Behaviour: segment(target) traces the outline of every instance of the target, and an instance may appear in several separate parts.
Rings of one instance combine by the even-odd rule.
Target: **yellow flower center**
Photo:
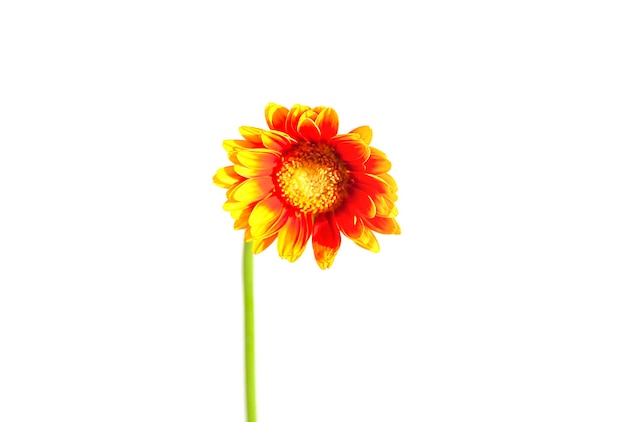
[[[340,205],[346,195],[346,188],[348,180],[347,172],[343,163],[332,147],[322,144],[305,142],[296,145],[290,150],[284,154],[275,176],[278,187],[282,196],[286,202],[303,213],[320,213],[334,210]]]

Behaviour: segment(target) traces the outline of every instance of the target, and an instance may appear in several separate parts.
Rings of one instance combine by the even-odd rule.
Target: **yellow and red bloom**
[[[260,253],[277,239],[278,252],[281,257],[293,262],[301,256],[311,237],[316,262],[323,270],[331,266],[340,246],[342,233],[358,245],[373,252],[379,252],[379,245],[373,233],[400,234],[400,228],[396,219],[397,184],[388,173],[392,165],[383,152],[369,145],[372,139],[372,130],[366,126],[359,127],[346,134],[338,134],[339,120],[336,112],[333,108],[296,105],[290,109],[271,103],[265,109],[265,117],[270,130],[244,126],[239,129],[244,140],[226,140],[223,145],[233,165],[219,169],[213,179],[218,186],[227,188],[227,200],[223,207],[235,220],[234,229],[246,229],[244,240],[253,242],[253,253]]]

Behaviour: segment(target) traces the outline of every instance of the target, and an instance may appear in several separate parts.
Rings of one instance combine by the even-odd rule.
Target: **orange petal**
[[[350,207],[358,213],[363,216],[369,218],[376,216],[376,207],[373,200],[368,194],[361,190],[356,188],[351,189],[349,196]]]
[[[378,176],[382,179],[389,185],[392,192],[397,192],[398,188],[397,184],[395,180],[391,175],[387,174],[381,174]]]
[[[280,228],[284,225],[288,217],[287,212],[280,199],[272,195],[258,202],[254,208],[248,221],[251,228],[251,234],[252,238],[265,238],[277,233]]]
[[[376,209],[376,215],[380,217],[392,218],[398,215],[398,210],[394,203],[389,198],[381,194],[377,194],[372,196]]]
[[[286,132],[292,137],[296,139],[301,139],[297,130],[301,115],[311,109],[307,106],[302,106],[296,103],[289,111],[286,119],[285,128]]]
[[[363,142],[368,145],[370,144],[372,139],[373,135],[372,129],[368,126],[361,126],[350,131],[350,133],[354,133],[359,134],[360,137]]]
[[[302,138],[309,141],[318,142],[321,138],[321,134],[320,130],[317,126],[314,121],[309,118],[301,118],[298,123],[297,130],[301,137]]]
[[[400,234],[401,230],[398,224],[394,218],[385,218],[377,216],[371,219],[366,219],[364,222],[365,225],[375,231],[384,234]]]
[[[269,103],[265,110],[265,117],[269,128],[273,130],[277,130],[285,132],[285,124],[287,116],[289,111],[287,108],[274,103]]]
[[[329,139],[333,137],[337,134],[339,125],[338,116],[337,112],[331,108],[324,108],[317,117],[315,121],[320,130],[322,139]]]
[[[247,149],[243,150],[240,150],[234,153],[240,164],[246,167],[258,169],[273,168],[276,164],[280,155],[278,152],[272,150],[262,149]]]
[[[235,218],[234,227],[235,230],[243,229],[247,229],[249,227],[248,220],[251,213],[255,206],[249,206],[243,209],[231,212],[231,217]]]
[[[236,173],[233,166],[227,166],[219,169],[213,177],[213,181],[216,185],[224,188],[228,188],[237,183],[241,182],[244,179],[240,175]]]
[[[293,140],[286,135],[282,132],[274,131],[264,131],[261,135],[261,139],[265,147],[275,151],[282,151],[287,148],[292,144]]]
[[[388,172],[390,170],[392,165],[390,161],[386,159],[385,155],[380,151],[370,147],[371,154],[369,158],[365,163],[365,171],[369,173],[376,174],[380,174]]]
[[[291,262],[296,261],[302,254],[311,235],[312,227],[310,216],[306,215],[298,216],[291,214],[285,224],[278,234],[278,252],[281,257]]]
[[[363,248],[371,251],[377,253],[381,250],[378,242],[376,238],[372,232],[369,228],[364,228],[363,232],[360,237],[356,239],[352,239],[357,245]]]
[[[326,213],[317,216],[314,225],[312,237],[312,244],[315,258],[318,265],[321,269],[325,269],[330,268],[340,247],[341,241],[340,233],[331,214]]]
[[[258,128],[247,126],[243,126],[239,128],[240,134],[248,141],[254,144],[257,148],[262,146],[261,135],[263,130]]]
[[[263,251],[274,242],[275,238],[276,239],[278,235],[277,233],[267,238],[253,240],[252,251],[255,255]]]
[[[247,179],[237,186],[231,193],[231,199],[237,201],[251,203],[259,200],[263,198],[274,189],[274,185],[272,177],[265,177]]]

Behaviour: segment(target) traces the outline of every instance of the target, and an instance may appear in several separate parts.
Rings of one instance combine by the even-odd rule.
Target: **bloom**
[[[253,253],[260,253],[277,239],[278,254],[292,263],[301,256],[310,237],[317,265],[324,270],[331,266],[340,247],[342,233],[358,245],[373,252],[379,252],[379,244],[373,232],[385,234],[400,234],[400,228],[396,220],[397,184],[388,173],[392,165],[383,152],[369,145],[372,139],[372,130],[366,126],[359,127],[346,134],[338,134],[339,121],[336,111],[329,107],[313,107],[295,105],[290,109],[270,102],[264,111],[269,130],[245,126],[239,128],[243,140],[225,140],[223,145],[233,165],[219,169],[213,178],[215,184],[226,189],[227,200],[223,207],[235,220],[234,229],[245,229],[244,240],[252,242]]]

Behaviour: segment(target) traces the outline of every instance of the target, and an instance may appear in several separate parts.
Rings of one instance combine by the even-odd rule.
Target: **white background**
[[[431,421],[626,421],[626,202],[625,198],[626,16],[618,1],[432,2],[200,2],[50,2],[6,1],[0,9],[0,421],[244,421],[241,281],[239,276],[242,233],[233,231],[231,217],[221,209],[226,192],[210,182],[215,169],[229,164],[220,142],[238,136],[239,125],[265,126],[263,111],[267,102],[333,106],[339,113],[343,133],[363,124],[374,128],[374,145],[389,154],[399,187],[401,236],[379,236],[382,252],[373,254],[345,241],[332,269],[318,270],[310,247],[295,265],[282,260],[273,246],[256,258],[258,409],[260,422]]]

